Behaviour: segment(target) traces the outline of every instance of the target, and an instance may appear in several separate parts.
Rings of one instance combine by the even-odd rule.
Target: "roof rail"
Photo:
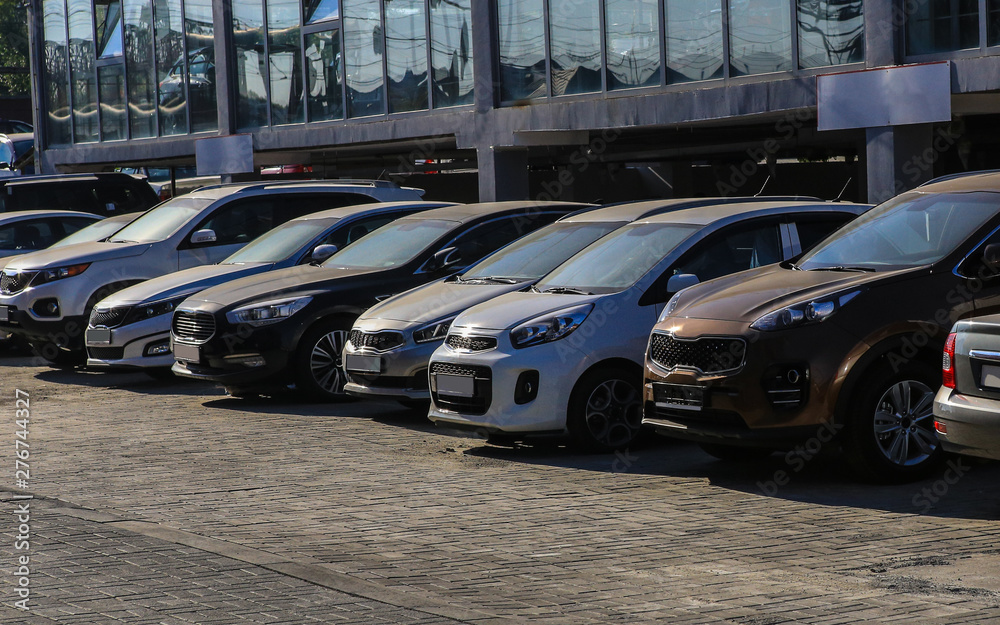
[[[916,188],[919,188],[932,184],[972,176],[986,174],[993,174],[1000,173],[1000,169],[993,169],[991,170],[981,170],[968,172],[964,172],[942,176],[935,178],[923,183]]]
[[[400,188],[396,183],[389,181],[362,179],[307,179],[303,180],[268,180],[228,183],[222,183],[200,187],[199,190],[205,190],[232,187],[238,187],[242,190],[258,189],[276,186],[338,184],[361,186],[369,186],[375,188]]]

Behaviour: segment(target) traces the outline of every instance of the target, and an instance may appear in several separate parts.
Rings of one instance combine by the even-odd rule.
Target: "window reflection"
[[[809,68],[864,61],[864,27],[862,11],[862,0],[797,0],[797,12],[800,68]]]
[[[304,115],[299,20],[299,0],[267,0],[267,4],[271,117],[271,123],[275,125],[304,122]]]
[[[156,136],[156,78],[154,74],[153,55],[152,7],[148,0],[124,0],[125,48],[126,54],[130,132],[133,138],[143,138]]]
[[[184,42],[181,0],[156,0],[154,7],[154,22],[155,50],[159,95],[159,123],[161,136],[188,133],[187,112],[187,100],[185,91]]]
[[[979,47],[979,0],[926,0],[921,2],[907,3],[908,14],[906,24],[906,53],[910,55],[927,54]]]
[[[450,2],[431,2],[430,21],[431,57],[433,77],[433,105],[437,108],[472,103],[474,95],[473,55],[471,37],[471,0],[454,0]]]
[[[306,46],[305,53],[307,66],[309,121],[323,121],[343,118],[342,84],[343,64],[340,43],[340,32],[335,30],[314,33],[306,36]]]
[[[735,76],[792,70],[791,44],[791,28],[789,7],[786,0],[729,0],[730,52],[731,75]]]
[[[425,0],[385,0],[386,42],[387,53],[386,60],[390,113],[428,109],[426,25]]]
[[[609,80],[608,89],[616,89],[656,85],[660,83],[660,70],[659,13],[657,0],[606,0],[606,41]]]
[[[305,16],[305,20],[307,24],[311,24],[340,18],[339,5],[339,0],[304,0]]]
[[[987,0],[987,9],[988,13],[987,20],[987,25],[988,41],[987,45],[992,46],[1000,45],[1000,0]]]
[[[255,128],[267,125],[267,90],[265,80],[265,45],[263,27],[263,6],[260,0],[242,0],[233,4],[232,26],[233,30],[236,94],[237,122],[238,128]]]
[[[98,58],[104,59],[123,55],[122,9],[120,0],[96,0],[95,5],[95,15],[97,50]]]
[[[383,79],[383,64],[384,47],[379,0],[352,0],[345,7],[343,13],[347,100],[349,117],[358,117],[385,113],[385,101]]]
[[[721,0],[666,0],[665,8],[666,24],[666,63],[668,84],[719,78],[723,77],[723,37]]]
[[[92,7],[89,0],[68,0],[69,52],[72,90],[74,141],[79,143],[99,141],[99,123],[97,107],[96,53],[92,17]]]
[[[515,101],[547,96],[546,74],[544,12],[542,0],[498,0],[500,77],[502,101]]]
[[[602,90],[601,63],[600,2],[555,1],[550,3],[549,9],[551,48],[552,95],[566,95],[598,91]]]
[[[66,14],[62,0],[42,0],[44,42],[44,63],[46,79],[44,90],[46,114],[46,127],[49,144],[65,144],[70,142],[70,133],[67,68]]]
[[[211,0],[185,0],[185,28],[187,51],[188,95],[190,114],[191,132],[216,130],[218,126],[217,102],[215,81],[214,26]]]
[[[120,62],[99,67],[98,72],[98,78],[100,101],[100,118],[102,137],[103,141],[123,140],[127,138],[127,122],[125,104],[125,85],[124,66]]]

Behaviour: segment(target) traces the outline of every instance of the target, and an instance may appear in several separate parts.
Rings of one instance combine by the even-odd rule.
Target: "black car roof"
[[[567,212],[594,207],[587,204],[571,202],[548,201],[544,202],[538,201],[522,200],[524,201],[511,201],[465,204],[436,209],[409,216],[403,219],[438,219],[465,223],[479,220],[485,217],[498,217],[510,214],[524,213],[529,214],[536,212]]]

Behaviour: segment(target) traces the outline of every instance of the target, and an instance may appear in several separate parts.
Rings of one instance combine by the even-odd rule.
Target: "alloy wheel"
[[[312,348],[309,361],[310,371],[317,386],[325,392],[332,395],[338,395],[343,394],[343,389],[346,382],[346,375],[343,368],[342,355],[348,332],[343,330],[334,330],[320,336]]]
[[[591,392],[585,406],[585,421],[588,431],[594,440],[609,447],[614,447],[628,443],[635,437],[641,427],[641,403],[638,391],[631,383],[618,379],[609,379],[596,386]]]
[[[939,445],[933,424],[933,405],[934,391],[924,383],[914,380],[904,380],[896,383],[886,390],[879,401],[874,416],[874,433],[879,450],[892,463],[898,466],[914,466],[922,463],[932,456]]]

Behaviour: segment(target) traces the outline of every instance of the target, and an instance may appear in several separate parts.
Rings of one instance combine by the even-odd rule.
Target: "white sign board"
[[[198,176],[208,176],[247,173],[254,173],[253,148],[252,135],[247,134],[216,137],[200,139],[195,142],[197,172]]]

